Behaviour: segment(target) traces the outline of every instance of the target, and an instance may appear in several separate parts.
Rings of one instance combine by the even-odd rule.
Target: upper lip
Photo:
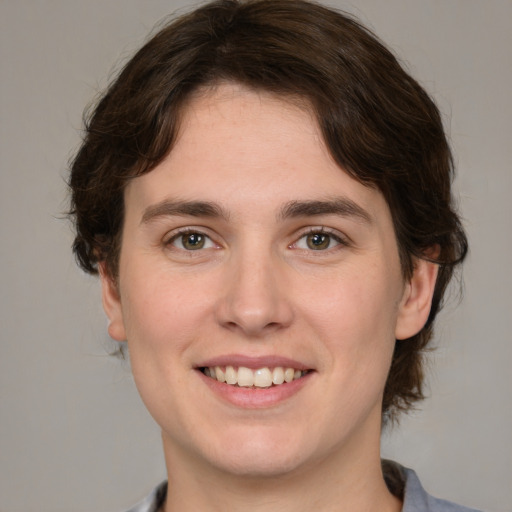
[[[294,359],[286,357],[274,355],[264,356],[250,356],[239,354],[227,354],[210,358],[197,365],[198,368],[221,366],[247,367],[254,370],[266,367],[271,368],[279,367],[292,368],[303,371],[307,370],[311,370],[311,366],[305,364]]]

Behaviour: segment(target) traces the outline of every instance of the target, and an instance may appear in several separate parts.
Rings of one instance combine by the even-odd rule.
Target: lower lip
[[[310,372],[298,379],[292,381],[292,382],[266,388],[256,388],[258,387],[246,388],[222,383],[212,378],[205,375],[198,369],[197,372],[207,386],[218,396],[225,401],[238,407],[250,409],[257,409],[273,407],[282,403],[298,393],[308,382],[312,377],[314,372]]]

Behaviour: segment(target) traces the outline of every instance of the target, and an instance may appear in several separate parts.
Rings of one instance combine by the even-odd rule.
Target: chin
[[[313,456],[312,450],[297,438],[287,432],[271,433],[266,428],[264,433],[252,431],[250,436],[244,435],[228,435],[224,443],[220,442],[216,445],[218,449],[207,453],[210,464],[227,473],[244,477],[265,478],[273,478],[292,474],[308,464],[308,460]]]
[[[304,464],[304,459],[295,454],[276,454],[275,452],[265,453],[260,452],[258,453],[246,453],[241,456],[237,453],[235,456],[212,461],[217,468],[224,472],[241,477],[265,479],[263,478],[277,478],[292,474],[299,470]]]

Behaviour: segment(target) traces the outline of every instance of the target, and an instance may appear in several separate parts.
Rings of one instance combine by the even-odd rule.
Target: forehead
[[[267,164],[281,164],[273,170],[277,172],[290,166],[294,160],[291,150],[301,147],[303,157],[307,155],[309,160],[331,160],[326,151],[315,116],[307,101],[293,96],[284,96],[231,83],[230,82],[198,90],[186,104],[182,117],[176,143],[169,155],[170,161],[176,161],[186,155],[193,155],[195,160],[203,160],[212,164],[218,163],[221,168],[227,167],[260,170]]]
[[[332,158],[324,143],[315,117],[305,101],[291,97],[283,97],[263,91],[257,91],[235,84],[223,84],[198,91],[188,102],[184,110],[175,144],[163,162],[149,173],[134,180],[128,185],[126,193],[127,207],[134,200],[140,207],[169,199],[215,201],[231,209],[259,211],[282,209],[283,205],[292,201],[322,200],[336,196],[345,196],[372,212],[387,207],[381,194],[376,190],[363,185],[348,175]]]

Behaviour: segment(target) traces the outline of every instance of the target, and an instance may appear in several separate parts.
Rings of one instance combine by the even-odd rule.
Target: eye
[[[293,244],[293,247],[297,249],[319,251],[331,249],[341,244],[346,245],[344,241],[338,236],[332,233],[329,233],[322,230],[316,230],[305,234],[299,238],[299,240]]]
[[[208,236],[203,233],[195,231],[185,231],[177,234],[171,237],[166,243],[166,245],[170,245],[178,249],[189,251],[194,251],[216,247],[212,240]]]

